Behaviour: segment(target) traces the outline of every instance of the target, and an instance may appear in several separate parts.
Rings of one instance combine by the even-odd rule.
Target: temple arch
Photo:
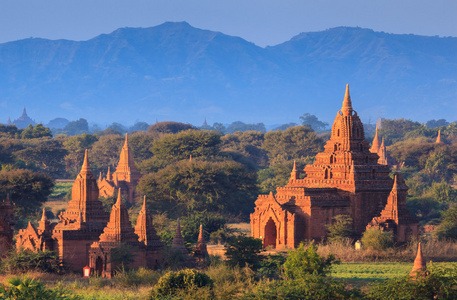
[[[277,233],[277,228],[275,223],[271,217],[270,217],[268,221],[265,226],[264,246],[265,247],[271,246],[274,248],[276,248]]]

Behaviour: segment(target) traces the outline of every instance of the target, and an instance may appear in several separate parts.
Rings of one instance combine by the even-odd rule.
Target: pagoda
[[[317,154],[314,164],[305,166],[302,172],[298,171],[294,165],[288,184],[267,195],[260,195],[255,203],[255,211],[251,215],[251,233],[253,237],[262,239],[264,245],[279,249],[286,247],[295,248],[301,241],[313,239],[320,240],[326,237],[326,225],[331,224],[335,215],[349,215],[353,221],[353,230],[356,236],[360,236],[370,221],[382,211],[386,204],[394,183],[389,176],[390,166],[378,164],[379,155],[370,151],[370,144],[365,139],[363,124],[353,107],[348,85],[347,85],[342,107],[337,113],[332,127],[330,140],[326,144],[323,152]]]

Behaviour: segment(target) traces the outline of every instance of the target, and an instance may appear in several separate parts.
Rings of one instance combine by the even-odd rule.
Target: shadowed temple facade
[[[412,236],[418,236],[418,223],[409,213],[406,207],[406,195],[408,189],[398,171],[394,181],[389,176],[391,170],[388,163],[384,144],[380,145],[377,133],[375,139],[378,145],[372,148],[365,138],[363,124],[353,108],[348,85],[341,110],[336,115],[331,132],[331,137],[324,147],[324,151],[316,155],[314,164],[306,166],[302,172],[298,171],[295,164],[288,184],[267,195],[260,195],[255,203],[255,211],[251,215],[251,233],[253,237],[262,239],[265,247],[270,246],[277,249],[294,248],[302,241],[308,239],[323,240],[327,234],[325,225],[331,224],[336,215],[349,215],[353,220],[353,230],[358,237],[369,227],[376,226],[383,230],[391,230],[398,242],[405,242]]]

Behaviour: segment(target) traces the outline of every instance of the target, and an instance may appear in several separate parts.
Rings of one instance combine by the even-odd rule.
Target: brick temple
[[[366,141],[362,121],[353,109],[348,85],[347,85],[342,107],[337,113],[331,131],[331,137],[324,147],[324,151],[316,155],[314,164],[306,166],[302,172],[298,171],[295,164],[288,184],[267,195],[260,195],[255,203],[255,211],[251,215],[251,233],[253,237],[262,239],[265,247],[270,246],[277,249],[294,248],[302,241],[308,239],[321,240],[325,238],[327,233],[325,225],[331,224],[336,215],[349,215],[353,220],[353,230],[356,236],[360,236],[367,227],[376,226],[384,230],[392,230],[398,242],[407,241],[410,237],[418,235],[418,223],[409,213],[406,208],[407,186],[399,174],[393,181],[389,176],[390,170],[383,142],[380,146],[377,134],[374,142],[379,144],[373,147]],[[384,153],[381,158],[378,153]]]
[[[126,207],[122,202],[121,191],[119,191],[117,201],[112,208],[111,214],[106,213],[99,197],[99,188],[89,165],[88,153],[86,149],[84,161],[80,172],[75,180],[72,189],[72,197],[66,210],[59,215],[59,221],[51,224],[44,212],[37,228],[30,221],[27,228],[20,230],[16,237],[16,248],[23,248],[35,251],[40,250],[52,250],[57,252],[59,256],[71,270],[80,271],[88,264],[102,276],[110,278],[117,264],[110,261],[111,250],[123,244],[130,246],[135,258],[131,266],[136,267],[140,266],[153,267],[157,265],[161,259],[161,251],[164,246],[157,235],[152,225],[152,221],[144,203],[137,220],[137,225],[135,229],[131,225]]]
[[[114,195],[117,190],[121,189],[129,203],[135,204],[136,192],[136,187],[141,176],[140,172],[137,169],[133,159],[133,155],[128,143],[128,137],[126,133],[124,146],[121,151],[119,162],[115,172],[112,174],[109,167],[107,173],[104,178],[100,175],[99,182],[98,180],[99,193],[101,197],[110,197]]]

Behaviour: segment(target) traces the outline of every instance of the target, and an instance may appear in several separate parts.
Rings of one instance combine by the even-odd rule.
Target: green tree
[[[317,132],[321,132],[326,130],[329,124],[325,122],[320,121],[316,116],[308,113],[306,113],[299,117],[299,118],[304,126],[307,126],[311,128],[315,131]]]
[[[206,210],[214,212],[218,211],[224,215],[237,215],[241,213],[245,216],[252,210],[257,195],[256,182],[256,175],[240,164],[232,161],[222,161],[216,162],[194,160],[190,161],[184,160],[170,165],[156,173],[146,174],[140,181],[138,187],[139,191],[147,196],[148,203],[154,211],[166,212],[175,217],[183,216],[186,211],[201,211]]]
[[[41,124],[38,124],[34,126],[30,125],[21,131],[21,138],[24,139],[40,138],[45,137],[52,137],[51,131],[49,128],[45,127]]]
[[[159,159],[170,162],[188,159],[191,155],[193,158],[202,157],[211,157],[219,154],[221,142],[220,136],[218,133],[211,131],[190,130],[172,134],[165,135],[161,138],[154,141],[152,148],[153,154]]]
[[[263,256],[259,255],[263,250],[262,244],[262,240],[242,235],[238,235],[233,237],[229,239],[224,248],[225,250],[225,255],[227,258],[227,263],[232,266],[236,266],[243,267],[247,265],[252,269],[256,269],[260,266]]]
[[[159,122],[152,125],[148,127],[148,132],[158,134],[174,134],[183,131],[189,130],[195,128],[190,124],[186,124],[178,122],[167,121],[165,122]]]
[[[353,233],[352,229],[352,225],[353,221],[351,217],[347,215],[337,215],[333,217],[333,221],[332,224],[325,225],[328,232],[328,240],[331,242],[341,242],[343,239],[351,237]]]
[[[378,134],[384,138],[387,145],[392,144],[404,139],[407,133],[411,132],[424,126],[418,122],[413,121],[401,118],[402,119],[384,119],[382,122],[382,126]]]
[[[263,133],[267,131],[266,130],[264,123],[251,124],[247,124],[240,121],[236,121],[234,122],[233,122],[226,128],[225,133],[230,133],[228,134],[234,133],[240,131],[240,132],[247,131],[258,131]]]
[[[14,152],[14,157],[23,161],[28,165],[32,165],[55,178],[60,178],[65,176],[65,167],[64,158],[68,153],[66,149],[64,149],[60,140],[45,138],[47,139],[35,139],[33,143],[28,143],[27,148]]]
[[[256,169],[259,167],[263,167],[267,166],[268,158],[266,150],[262,149],[262,145],[264,140],[264,133],[256,131],[249,131],[241,132],[239,131],[232,134],[227,134],[221,137],[222,145],[221,151],[224,155],[228,155],[234,160],[244,164],[252,169]]]
[[[148,130],[149,124],[145,122],[136,122],[134,125],[129,128],[129,132],[146,131]]]
[[[95,135],[87,134],[83,133],[83,134],[75,136],[68,137],[63,141],[63,145],[65,149],[68,153],[64,158],[66,166],[67,175],[71,178],[76,177],[80,170],[83,161],[85,150],[91,148],[92,144],[98,140]]]
[[[171,271],[162,276],[157,284],[151,292],[151,299],[165,299],[164,297],[172,295],[177,293],[185,290],[186,294],[193,293],[198,293],[197,289],[204,287],[213,288],[213,280],[207,275],[203,273],[193,269],[185,269],[178,271]]]
[[[441,222],[436,229],[434,233],[439,239],[446,239],[457,240],[457,206],[451,206],[449,209],[444,212]]]
[[[35,214],[38,213],[43,203],[47,200],[47,196],[51,194],[54,184],[52,178],[47,175],[26,170],[19,169],[17,170],[4,170],[0,171],[0,195],[1,199],[5,199],[8,193],[10,195],[10,199],[15,205],[14,209],[16,218],[19,219],[18,226],[25,225],[27,222],[19,222],[25,220]]]
[[[393,239],[392,232],[388,231],[383,231],[378,228],[374,227],[368,229],[364,232],[362,236],[361,241],[364,246],[365,247],[376,250],[385,250],[388,248],[393,246]]]
[[[111,167],[112,171],[119,160],[119,156],[122,148],[124,144],[125,138],[119,135],[105,135],[100,137],[97,141],[93,143],[92,148],[90,152],[90,162],[96,166],[96,170],[92,170],[97,173],[102,172],[106,173],[108,167]]]
[[[313,130],[305,126],[298,126],[289,128],[284,131],[270,131],[265,134],[264,141],[262,148],[266,150],[270,159],[272,159],[280,155],[284,155],[287,160],[290,160],[302,158],[309,156],[314,156],[319,152],[323,150],[323,141],[319,138]]]
[[[329,254],[326,258],[322,257],[317,254],[317,245],[311,244],[305,251],[305,247],[303,243],[300,243],[299,247],[293,250],[289,251],[289,254],[284,265],[284,276],[288,279],[306,279],[308,275],[313,274],[323,276],[325,276],[330,273],[331,267],[333,263],[338,263],[333,255]]]
[[[86,119],[81,118],[78,120],[69,122],[64,128],[63,131],[69,133],[67,134],[71,136],[76,135],[80,135],[84,133],[88,133],[89,132],[89,128],[88,123]]]

